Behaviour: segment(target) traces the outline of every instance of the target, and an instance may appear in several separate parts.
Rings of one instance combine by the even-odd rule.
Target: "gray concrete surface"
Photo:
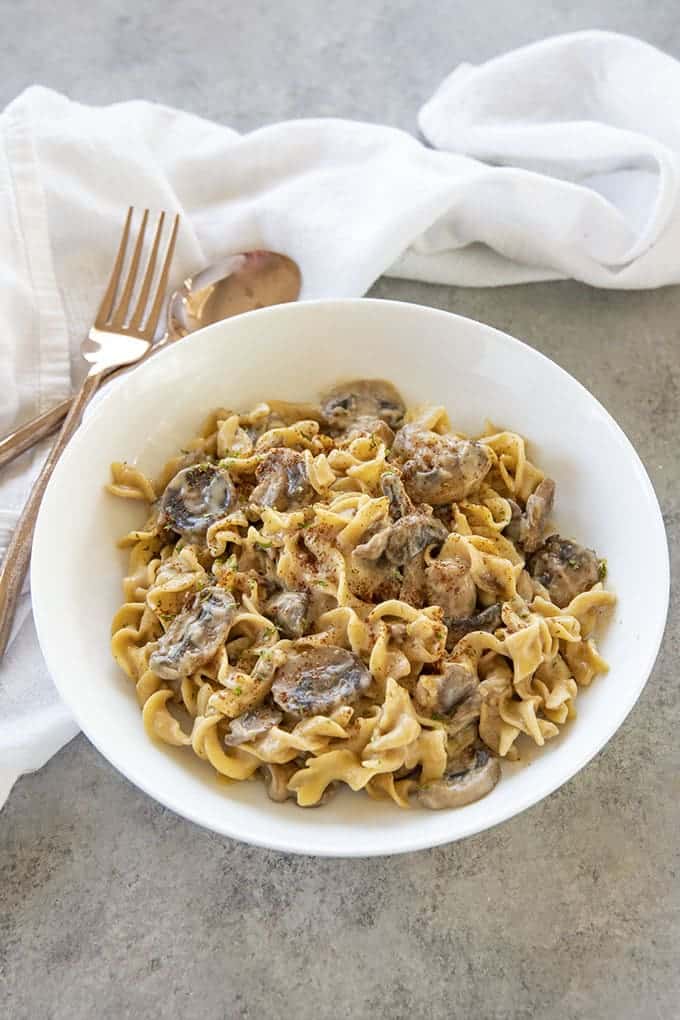
[[[667,636],[653,676],[628,721],[594,762],[555,795],[513,821],[463,843],[394,859],[345,862],[287,857],[217,838],[166,812],[124,781],[81,736],[41,771],[19,782],[0,818],[0,1015],[16,1020],[112,1020],[159,1017],[225,1020],[341,1018],[527,1020],[650,1020],[680,1017],[680,862],[679,637],[676,588]],[[139,96],[187,107],[244,129],[285,117],[332,114],[379,120],[414,129],[416,107],[459,60],[478,60],[549,33],[595,26],[636,33],[680,56],[680,27],[675,3],[652,0],[475,1],[366,0],[336,3],[255,0],[214,4],[151,2],[0,0],[0,101],[37,80],[85,101],[104,102]],[[600,398],[627,431],[647,465],[662,503],[675,562],[680,550],[679,466],[680,288],[637,294],[598,293],[569,282],[481,292],[381,280],[373,293],[457,310],[510,331],[557,360]]]

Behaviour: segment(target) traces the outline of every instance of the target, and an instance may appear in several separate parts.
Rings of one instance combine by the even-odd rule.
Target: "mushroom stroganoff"
[[[616,599],[602,585],[606,566],[591,550],[554,533],[550,521],[556,486],[528,459],[525,440],[514,432],[490,428],[475,440],[454,432],[442,407],[406,409],[399,393],[385,380],[362,380],[336,386],[316,404],[264,402],[245,414],[219,409],[153,483],[131,464],[113,463],[111,493],[150,504],[148,523],[121,539],[131,553],[123,604],[113,620],[112,655],[135,684],[147,734],[173,745],[186,745],[231,781],[261,775],[273,800],[295,798],[301,807],[323,803],[341,783],[376,798],[434,809],[463,806],[484,796],[499,782],[501,758],[517,759],[522,735],[541,746],[574,716],[577,690],[608,669],[594,642],[594,632]]]

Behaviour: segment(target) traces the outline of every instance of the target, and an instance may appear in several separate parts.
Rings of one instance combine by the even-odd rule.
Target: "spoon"
[[[256,309],[297,300],[301,287],[301,275],[298,265],[286,255],[260,250],[232,255],[186,279],[181,288],[170,296],[167,307],[167,325],[165,335],[155,342],[141,361],[153,355],[156,351],[202,327]],[[0,438],[0,467],[54,431],[66,415],[71,405],[71,397]],[[106,374],[111,377],[127,369],[119,369]]]
[[[186,280],[181,288],[170,297],[168,307],[168,333],[173,340],[209,324],[256,309],[296,300],[301,289],[301,275],[298,265],[287,256],[265,251],[254,251],[248,253],[229,256],[219,263],[203,270]]]

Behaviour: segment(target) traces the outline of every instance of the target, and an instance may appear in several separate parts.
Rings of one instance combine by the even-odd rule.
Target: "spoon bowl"
[[[170,297],[168,308],[168,333],[170,339],[176,339],[203,327],[239,314],[269,306],[294,301],[299,297],[301,286],[301,273],[296,263],[287,256],[277,253],[259,250],[251,252],[232,255],[185,280],[183,286]]]

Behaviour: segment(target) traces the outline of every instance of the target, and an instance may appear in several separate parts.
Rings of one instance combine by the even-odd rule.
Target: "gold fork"
[[[141,359],[153,342],[166,291],[180,217],[175,215],[155,288],[152,290],[166,213],[161,211],[133,313],[128,314],[137,284],[149,211],[143,213],[123,286],[117,303],[116,297],[122,276],[134,210],[129,207],[119,247],[109,283],[88,336],[81,345],[81,354],[92,365],[73,402],[57,439],[34,485],[15,529],[0,571],[0,660],[6,648],[16,607],[30,560],[32,537],[41,500],[58,459],[80,423],[85,407],[96,391],[103,374],[114,367],[131,364]]]

